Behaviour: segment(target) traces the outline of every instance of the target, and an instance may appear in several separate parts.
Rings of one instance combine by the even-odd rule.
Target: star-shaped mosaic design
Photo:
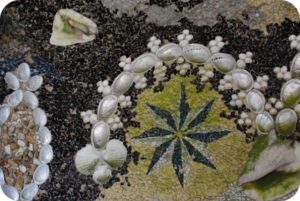
[[[181,84],[179,97],[178,112],[172,114],[171,112],[156,106],[147,103],[146,106],[151,113],[155,122],[156,126],[144,132],[140,135],[133,138],[135,139],[148,144],[152,145],[155,149],[147,174],[148,174],[161,167],[171,162],[181,185],[183,188],[186,177],[191,165],[192,161],[203,164],[210,168],[215,169],[216,168],[208,152],[207,145],[229,134],[229,130],[213,130],[216,128],[209,128],[203,125],[203,123],[206,119],[214,103],[214,99],[210,100],[205,106],[196,111],[191,111],[190,107],[187,101],[187,96],[185,86]]]

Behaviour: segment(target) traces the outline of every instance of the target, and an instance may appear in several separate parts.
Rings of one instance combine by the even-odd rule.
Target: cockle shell
[[[197,64],[201,64],[206,62],[207,61],[208,61],[211,56],[211,54],[210,50],[206,47],[200,44],[189,44],[185,46],[184,45],[183,51],[183,55],[185,59],[191,63]]]
[[[262,133],[268,133],[272,130],[273,130],[275,125],[273,117],[268,112],[264,112],[259,114],[256,116],[256,125],[258,130]]]
[[[122,72],[124,73],[119,74],[115,79],[112,85],[112,92],[117,95],[120,95],[124,93],[130,88],[133,83],[133,77],[132,73],[126,72]]]
[[[75,157],[75,165],[78,171],[83,174],[86,175],[92,175],[95,170],[97,166],[101,161],[101,156],[100,152],[95,149],[92,145],[88,144],[83,148],[78,151]]]
[[[294,78],[295,77],[299,77],[300,75],[300,53],[298,53],[294,58],[291,63],[291,67],[289,68],[291,68],[291,72]]]
[[[20,194],[21,200],[28,201],[34,200],[33,199],[36,195],[37,194],[39,189],[37,184],[33,183],[26,185],[25,186],[21,192]]]
[[[51,145],[47,144],[45,146],[44,144],[40,151],[39,156],[39,158],[40,162],[46,164],[51,162],[53,158],[53,149]]]
[[[49,144],[52,140],[52,136],[50,130],[46,127],[42,127],[40,128],[39,128],[38,132],[39,140],[42,144],[43,145]]]
[[[4,173],[1,167],[0,168],[0,186],[4,185],[5,183]]]
[[[7,82],[8,88],[9,88],[13,90],[16,90],[20,88],[20,83],[18,79],[13,73],[9,72],[8,71],[5,75],[5,79],[4,77],[6,84]]]
[[[99,184],[103,184],[107,183],[112,176],[112,172],[111,171],[108,167],[109,166],[103,165],[100,166],[99,165],[93,175],[93,179],[95,182],[95,183]]]
[[[210,59],[210,61],[218,71],[225,74],[230,72],[234,70],[237,66],[237,63],[234,57],[229,54],[223,53],[216,53],[215,55],[214,53]]]
[[[157,56],[160,60],[164,62],[171,63],[176,60],[176,59],[182,55],[182,48],[178,45],[174,43],[167,43],[169,44],[164,45],[158,49],[158,51],[156,53]]]
[[[281,136],[289,136],[293,134],[295,132],[298,119],[296,112],[293,110],[288,108],[282,110],[277,114],[276,119],[275,121],[277,134]]]
[[[29,91],[25,91],[24,94],[24,95],[23,99],[25,103],[29,108],[34,109],[38,107],[39,103],[38,99],[35,94]]]
[[[117,108],[118,104],[118,100],[117,96],[113,95],[107,95],[101,100],[98,106],[97,112],[99,120],[100,119],[105,119],[109,117],[113,114],[114,114]]]
[[[107,143],[105,151],[103,153],[103,157],[104,161],[108,163],[112,168],[116,168],[121,167],[126,160],[127,156],[127,150],[123,143],[121,141],[113,139],[114,140],[111,140]]]
[[[93,128],[91,132],[91,141],[93,145],[96,149],[100,149],[104,147],[107,142],[109,141],[110,133],[110,128],[107,123],[101,121],[97,123],[93,126]]]
[[[32,77],[28,80],[27,85],[27,90],[31,91],[35,91],[37,90],[42,86],[43,82],[43,77],[41,76],[37,75]]]
[[[49,171],[49,166],[45,164],[42,164],[38,166],[35,171],[33,175],[33,180],[35,184],[40,185],[44,183],[49,178],[50,170]]]
[[[30,78],[31,73],[29,65],[26,63],[21,63],[18,67],[16,71],[17,76],[18,78],[21,82],[25,82],[28,81],[29,77]]]
[[[15,187],[4,184],[4,185],[1,186],[1,188],[4,194],[9,198],[14,201],[18,201],[19,199],[19,193],[17,189]]]
[[[300,99],[300,80],[298,79],[293,79],[287,82],[282,86],[281,93],[281,100],[286,106],[293,107],[299,103]]]
[[[265,106],[265,102],[266,102],[264,95],[259,91],[255,89],[251,89],[253,90],[249,91],[246,97],[246,104],[248,108],[252,111],[256,113],[259,113],[263,111]]]
[[[145,53],[141,55],[132,62],[130,70],[135,73],[144,73],[151,69],[151,68],[155,66],[155,65],[159,60],[156,55],[155,55],[151,53]]]
[[[33,119],[35,123],[36,124],[40,127],[42,127],[46,125],[47,121],[47,117],[45,111],[40,108],[37,108],[33,110]]]
[[[10,107],[14,107],[18,106],[22,101],[23,99],[23,91],[21,90],[17,90],[15,91],[8,96],[7,103]]]
[[[10,115],[10,107],[7,105],[1,105],[0,108],[0,126],[4,124],[6,122]]]
[[[232,78],[234,86],[235,87],[243,91],[248,91],[253,87],[254,81],[252,76],[248,71],[241,69],[236,69],[232,71]]]

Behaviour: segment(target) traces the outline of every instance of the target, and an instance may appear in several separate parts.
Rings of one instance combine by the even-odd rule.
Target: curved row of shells
[[[36,132],[36,138],[38,141],[38,143],[42,145],[39,155],[40,164],[35,170],[32,176],[32,183],[28,184],[24,186],[20,193],[15,187],[6,184],[5,180],[5,176],[0,166],[0,184],[2,190],[6,196],[13,200],[24,200],[28,201],[33,200],[37,193],[39,189],[38,185],[45,183],[48,178],[50,174],[49,166],[47,164],[51,162],[53,158],[53,150],[51,144],[52,136],[50,130],[45,126],[47,123],[47,117],[45,111],[39,108],[39,102],[37,97],[33,92],[39,89],[43,83],[43,79],[41,75],[36,75],[31,77],[31,71],[29,65],[26,63],[21,63],[18,67],[14,72],[7,72],[5,75],[5,81],[8,87],[14,91],[6,97],[3,103],[0,107],[0,130],[10,118],[12,110],[17,107],[21,105],[25,105],[28,109],[32,110],[32,117],[37,129]]]

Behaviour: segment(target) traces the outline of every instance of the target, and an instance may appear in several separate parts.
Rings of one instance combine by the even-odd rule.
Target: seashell
[[[47,117],[45,111],[40,108],[37,108],[33,110],[33,119],[36,125],[39,125],[37,126],[42,127],[46,125],[47,121]]]
[[[289,136],[293,134],[295,132],[296,128],[297,120],[298,120],[297,115],[295,111],[291,109],[283,109],[277,114],[276,119],[275,121],[277,134],[281,136]]]
[[[300,99],[300,80],[298,79],[294,79],[287,82],[282,86],[281,93],[281,100],[286,106],[293,107],[299,103]]]
[[[23,99],[23,91],[21,90],[17,90],[15,91],[8,96],[7,103],[10,107],[14,107],[18,106],[22,101]]]
[[[35,171],[33,175],[33,180],[35,184],[40,185],[46,182],[46,181],[49,177],[50,172],[49,167],[49,166],[45,164],[42,164],[38,166]]]
[[[133,75],[131,73],[127,72],[122,72],[124,73],[119,74],[115,79],[112,85],[112,92],[117,95],[120,95],[126,92],[131,86],[133,82]]]
[[[206,47],[200,44],[189,44],[185,46],[184,45],[183,52],[183,57],[188,61],[191,63],[197,64],[201,64],[206,62],[207,61],[208,61],[211,56],[211,54],[210,50]]]
[[[7,82],[8,88],[9,88],[13,90],[16,90],[20,88],[20,83],[18,79],[13,73],[9,72],[8,71],[5,75],[5,79],[4,77],[6,84]]]
[[[151,69],[151,68],[155,66],[155,65],[159,60],[156,55],[155,55],[151,53],[144,53],[134,60],[131,65],[131,72],[138,73],[144,73]]]
[[[243,91],[248,91],[253,87],[254,81],[252,76],[248,71],[241,69],[235,69],[232,73],[232,78],[234,86]]]
[[[5,179],[3,170],[2,170],[0,166],[0,186],[4,185],[5,183]]]
[[[108,182],[112,176],[112,172],[111,171],[108,167],[109,166],[103,165],[100,166],[99,165],[93,175],[93,181],[94,179],[95,183],[100,184],[104,184]]]
[[[43,146],[44,145],[49,144],[52,140],[52,136],[50,130],[46,127],[41,127],[38,132],[39,140]]]
[[[38,75],[32,77],[28,80],[27,85],[27,90],[31,91],[35,91],[39,89],[43,83],[43,77]]]
[[[75,165],[78,171],[83,174],[86,175],[92,175],[95,170],[98,164],[102,162],[100,156],[101,158],[101,154],[91,145],[89,144],[83,148],[78,151],[75,157]]]
[[[39,154],[39,158],[40,162],[46,164],[52,161],[53,157],[53,149],[51,145],[47,144],[48,145],[44,145],[41,149]]]
[[[218,71],[225,74],[230,72],[234,70],[237,66],[237,63],[234,57],[229,54],[221,53],[215,53],[217,54],[213,54],[213,55],[210,59],[210,61]]]
[[[246,104],[249,109],[256,113],[260,113],[260,112],[264,111],[265,102],[266,102],[264,95],[259,91],[255,89],[251,89],[253,90],[249,91],[246,97]]]
[[[24,94],[24,95],[23,99],[25,103],[29,108],[34,109],[38,107],[39,103],[38,99],[35,94],[29,91],[25,91]]]
[[[107,95],[101,100],[98,106],[97,112],[99,120],[100,119],[105,119],[114,114],[117,108],[118,104],[118,100],[117,96],[113,95]]]
[[[16,71],[17,77],[21,82],[25,82],[29,80],[31,73],[29,65],[27,63],[23,63],[19,65]]]
[[[262,133],[268,133],[272,130],[273,130],[275,125],[273,117],[268,112],[264,112],[259,114],[256,116],[256,125],[258,130]]]
[[[105,145],[109,140],[110,134],[110,130],[109,125],[102,121],[97,123],[93,126],[93,128],[91,134],[91,141],[94,147],[98,149],[99,149],[105,146]]]
[[[18,191],[15,187],[8,185],[5,184],[1,186],[1,188],[4,194],[9,198],[14,201],[18,201],[19,199],[19,193]]]
[[[4,124],[6,122],[10,115],[10,107],[7,105],[1,105],[0,108],[0,126]]]
[[[108,163],[112,168],[116,168],[121,167],[126,160],[127,156],[127,150],[123,143],[121,141],[113,139],[114,140],[111,140],[107,143],[105,151],[103,153],[103,157],[104,161]]]
[[[156,53],[157,57],[162,61],[167,63],[171,63],[176,60],[176,59],[182,55],[182,48],[178,45],[174,43],[169,43],[165,45],[164,45],[158,49],[158,51]]]
[[[37,194],[39,189],[37,184],[33,183],[26,185],[25,186],[23,189],[20,194],[21,200],[28,201],[34,200],[33,199]]]
[[[294,78],[295,77],[299,77],[300,75],[300,53],[296,54],[296,55],[292,61],[291,64],[290,69],[291,67],[291,72]]]

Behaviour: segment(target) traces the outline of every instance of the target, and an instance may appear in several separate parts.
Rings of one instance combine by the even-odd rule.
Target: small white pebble
[[[27,169],[24,165],[20,165],[19,168],[22,173],[24,173],[28,170]]]

